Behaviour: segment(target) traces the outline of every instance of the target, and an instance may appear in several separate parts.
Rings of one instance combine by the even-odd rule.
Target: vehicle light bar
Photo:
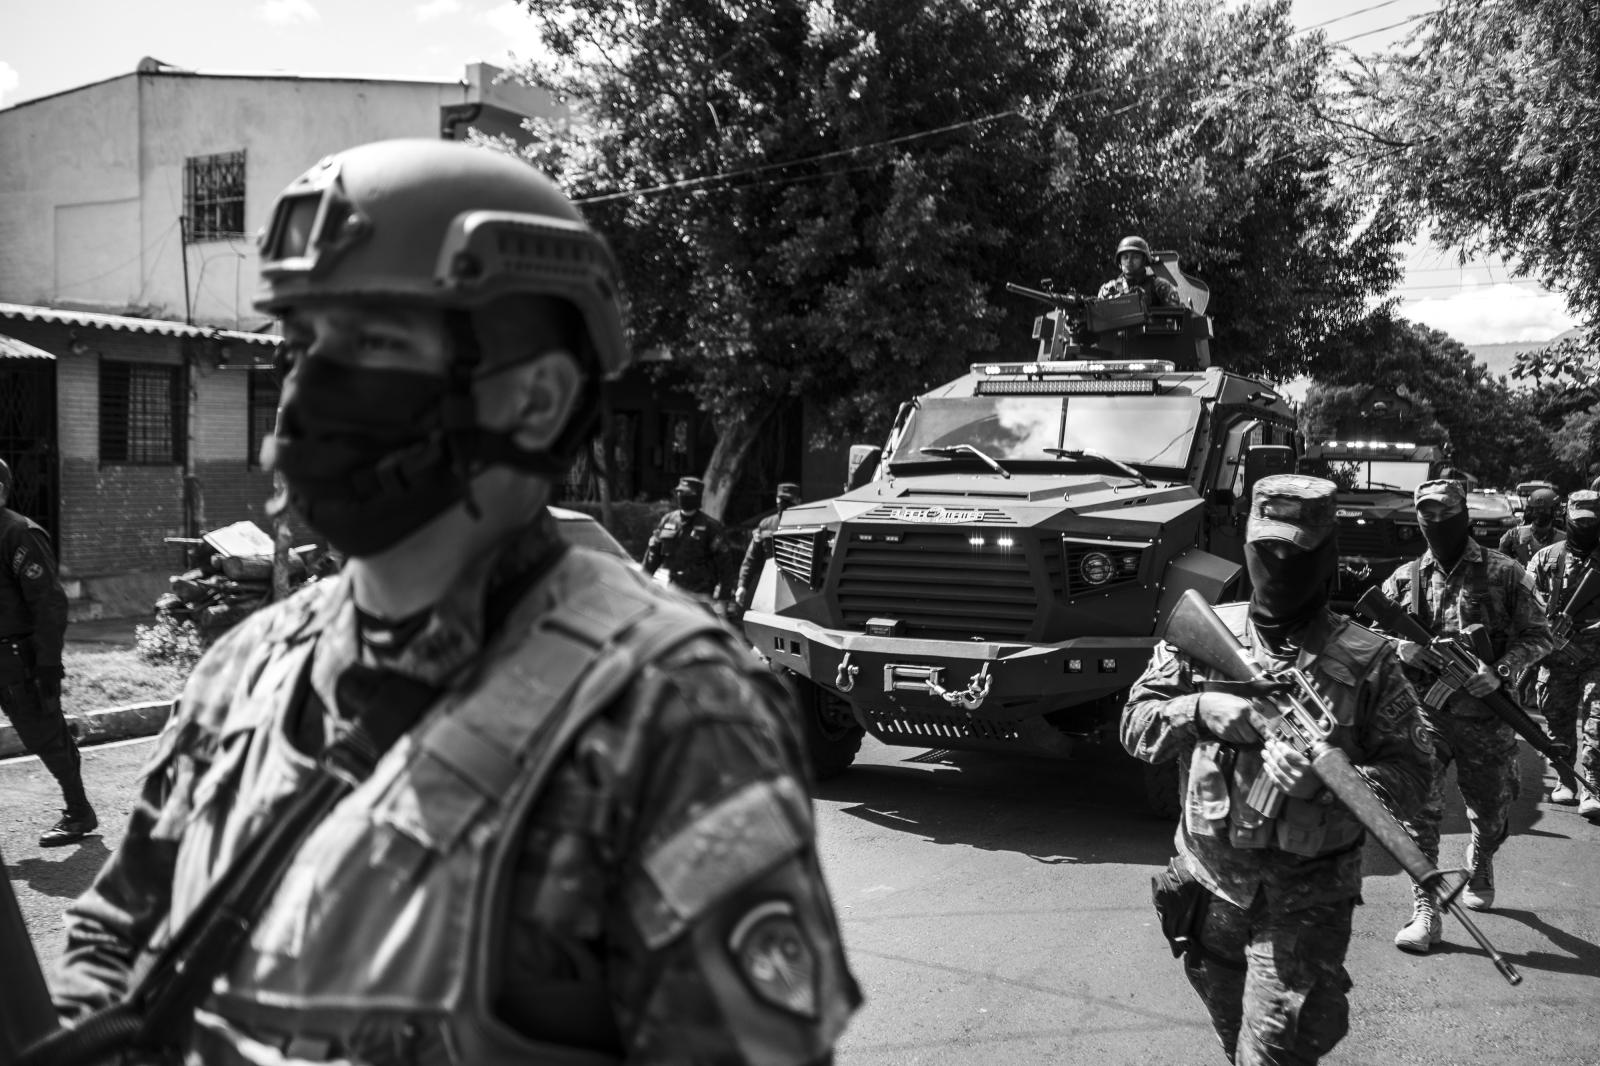
[[[1322,448],[1341,448],[1379,450],[1385,449],[1404,450],[1416,450],[1416,443],[1402,442],[1374,441],[1339,441],[1333,440],[1323,443]]]
[[[1021,395],[1116,394],[1154,394],[1157,382],[1153,378],[1069,379],[1048,379],[1031,378],[1022,380],[1012,379],[982,379],[977,382],[976,395]]]
[[[989,375],[1062,375],[1143,373],[1158,374],[1174,373],[1176,365],[1170,361],[1152,360],[1130,360],[1070,361],[988,364],[971,364],[971,372]]]

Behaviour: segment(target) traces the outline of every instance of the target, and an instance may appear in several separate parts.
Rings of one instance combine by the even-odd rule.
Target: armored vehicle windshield
[[[1050,450],[1089,451],[1142,468],[1171,480],[1180,479],[1189,463],[1202,411],[1202,400],[1190,395],[1105,395],[1059,396],[924,398],[912,414],[889,464],[897,473],[921,464],[948,461],[921,451],[969,444],[985,455],[1009,465],[1038,463],[1058,470],[1068,461]]]

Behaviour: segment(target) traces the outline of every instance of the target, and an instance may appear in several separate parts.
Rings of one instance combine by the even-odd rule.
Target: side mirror
[[[1244,458],[1244,481],[1241,494],[1248,499],[1252,493],[1255,484],[1263,478],[1271,475],[1293,473],[1295,463],[1294,449],[1283,445],[1257,445],[1247,448]]]
[[[848,492],[861,487],[874,479],[882,454],[882,447],[870,445],[852,445],[850,449],[844,491]]]

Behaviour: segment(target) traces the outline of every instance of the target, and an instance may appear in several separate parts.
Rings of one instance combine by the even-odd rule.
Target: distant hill
[[[1579,336],[1580,330],[1572,329],[1546,342],[1514,342],[1465,346],[1476,361],[1486,364],[1491,375],[1495,377],[1510,376],[1517,354],[1543,348],[1557,341]],[[1520,383],[1513,379],[1513,385]]]

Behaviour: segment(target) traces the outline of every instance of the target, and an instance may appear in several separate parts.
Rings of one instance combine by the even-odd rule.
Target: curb
[[[150,736],[161,731],[172,711],[175,700],[161,700],[93,710],[86,713],[68,716],[66,720],[80,747],[96,745],[131,738]],[[9,758],[27,754],[10,723],[0,724],[0,758]]]

